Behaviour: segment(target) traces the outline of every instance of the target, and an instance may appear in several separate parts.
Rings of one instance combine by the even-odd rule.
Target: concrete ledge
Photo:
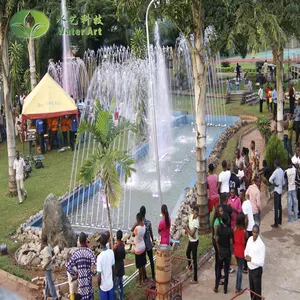
[[[30,289],[39,290],[40,290],[40,287],[34,284],[16,276],[9,273],[5,271],[1,270],[0,271],[0,276],[3,278],[8,278],[8,279],[24,286]]]

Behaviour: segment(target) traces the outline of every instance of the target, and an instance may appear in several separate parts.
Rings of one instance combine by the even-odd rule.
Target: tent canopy
[[[22,111],[22,115],[24,119],[43,119],[62,116],[72,114],[77,114],[78,112],[77,107],[74,101],[63,89],[51,76],[47,73],[38,84],[25,99]]]

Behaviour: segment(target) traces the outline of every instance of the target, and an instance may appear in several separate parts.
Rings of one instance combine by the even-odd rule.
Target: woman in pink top
[[[238,213],[242,211],[241,201],[240,201],[239,197],[237,197],[235,193],[235,189],[233,188],[231,188],[230,191],[230,196],[228,200],[228,205],[231,206],[232,210],[231,221],[231,229],[234,229],[236,224],[236,221]]]
[[[215,207],[215,210],[219,204],[218,184],[218,178],[216,174],[214,174],[214,166],[211,162],[211,164],[209,164],[209,174],[207,178],[207,187],[209,191],[209,198],[208,202],[209,212],[212,212],[212,208]]]
[[[158,233],[160,234],[161,238],[160,244],[170,245],[170,235],[171,219],[170,219],[167,206],[164,203],[161,208],[161,213],[163,217],[164,218],[160,221],[158,229]]]

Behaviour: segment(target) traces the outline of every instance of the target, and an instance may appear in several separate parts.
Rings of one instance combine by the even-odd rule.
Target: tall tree
[[[13,165],[16,150],[15,145],[14,124],[12,112],[11,89],[11,79],[9,63],[8,46],[8,34],[9,20],[15,9],[17,1],[13,0],[0,1],[0,46],[1,64],[1,68],[3,84],[4,96],[5,110],[6,120],[7,140],[8,162],[9,195],[16,195],[17,193],[16,183],[14,174]]]
[[[85,160],[80,169],[80,177],[86,185],[87,184],[91,183],[95,177],[100,179],[103,184],[103,188],[105,196],[108,219],[111,237],[113,236],[110,209],[111,206],[118,206],[121,198],[123,190],[120,181],[117,169],[119,165],[122,170],[121,174],[123,174],[126,182],[127,180],[135,170],[132,166],[135,160],[126,154],[126,150],[119,149],[114,145],[118,145],[118,140],[125,138],[125,134],[130,130],[133,129],[127,121],[120,122],[117,127],[114,126],[113,119],[113,113],[114,105],[111,105],[110,111],[104,111],[99,104],[95,109],[95,114],[94,121],[90,122],[82,120],[79,127],[77,140],[79,141],[84,134],[90,133],[92,137],[98,144],[98,148],[95,154]],[[113,239],[111,239],[112,247],[113,249]]]
[[[197,204],[199,207],[200,229],[205,230],[209,229],[209,218],[206,177],[206,126],[205,117],[206,113],[205,109],[206,105],[206,77],[208,68],[211,60],[217,53],[217,52],[226,42],[234,24],[234,13],[239,0],[218,0],[214,1],[206,0],[188,0],[184,1],[180,0],[161,1],[160,12],[166,19],[170,19],[176,26],[180,32],[184,35],[189,43],[192,59],[194,81],[196,130],[196,161],[197,183]],[[126,0],[118,0],[119,8],[124,12],[127,10],[130,14],[137,13],[133,19],[138,19],[142,14],[140,8],[145,6],[145,1],[141,0],[128,1]],[[213,24],[214,32],[209,41],[205,39],[205,28]],[[193,34],[193,41],[190,40],[190,34]]]

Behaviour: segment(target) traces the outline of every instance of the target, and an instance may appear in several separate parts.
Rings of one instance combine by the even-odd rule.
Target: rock
[[[43,218],[42,235],[47,235],[49,243],[53,245],[57,245],[62,248],[76,246],[76,237],[69,220],[63,212],[59,201],[57,201],[55,197],[52,193],[47,196],[44,203]]]
[[[31,264],[33,267],[37,267],[41,262],[42,261],[39,257],[35,257],[32,261]]]
[[[58,245],[54,247],[53,250],[54,254],[57,255],[60,253],[60,249]]]

